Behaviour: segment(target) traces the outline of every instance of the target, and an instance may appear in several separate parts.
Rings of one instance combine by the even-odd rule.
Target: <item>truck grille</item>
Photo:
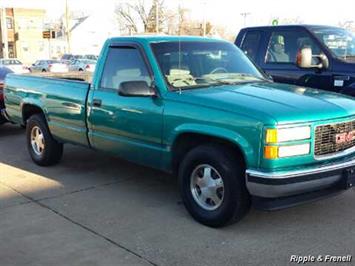
[[[354,121],[325,125],[317,126],[315,132],[315,152],[314,150],[316,156],[328,155],[343,151],[350,148],[355,146],[355,119]]]

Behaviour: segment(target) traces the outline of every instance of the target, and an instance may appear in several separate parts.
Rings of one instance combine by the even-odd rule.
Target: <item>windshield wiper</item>
[[[271,81],[267,79],[262,77],[258,77],[253,75],[244,73],[239,73],[237,74],[232,72],[230,76],[227,76],[218,78],[206,77],[201,79],[210,80],[216,82],[220,83],[218,84],[229,85],[234,85],[243,83],[247,83],[259,81]],[[244,78],[248,78],[248,77],[253,79],[243,79]]]

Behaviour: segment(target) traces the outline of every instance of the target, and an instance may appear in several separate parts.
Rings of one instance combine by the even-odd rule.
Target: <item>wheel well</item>
[[[22,109],[22,113],[23,125],[26,125],[27,121],[32,115],[37,114],[43,114],[43,113],[42,109],[37,106],[28,104],[26,105],[24,105]]]
[[[172,148],[173,159],[172,160],[172,169],[175,174],[178,172],[179,165],[183,158],[185,154],[189,152],[192,149],[198,146],[205,144],[217,144],[227,149],[236,157],[242,158],[245,167],[246,161],[243,153],[238,145],[232,142],[222,138],[194,133],[184,133],[179,136],[175,141]]]

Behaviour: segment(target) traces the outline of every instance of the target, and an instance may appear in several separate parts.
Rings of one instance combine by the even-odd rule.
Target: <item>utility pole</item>
[[[247,17],[248,16],[252,13],[249,12],[244,12],[240,14],[243,18],[244,20],[244,27],[246,27],[246,23]]]
[[[206,1],[205,1],[201,4],[203,4],[203,37],[207,36],[206,35]]]
[[[67,45],[68,51],[66,52],[70,53],[71,51],[70,36],[71,32],[70,31],[70,17],[68,4],[68,0],[65,0],[65,20],[66,36]]]
[[[6,13],[6,9],[4,5],[1,10],[1,24],[2,34],[1,32],[2,38],[2,43],[0,43],[1,46],[2,44],[2,50],[3,58],[7,59],[8,57],[8,33],[7,28]]]
[[[156,23],[156,33],[159,33],[159,5],[158,0],[155,0],[155,5],[156,19],[155,17]]]

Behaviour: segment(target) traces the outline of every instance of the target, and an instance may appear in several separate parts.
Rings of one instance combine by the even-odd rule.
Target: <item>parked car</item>
[[[71,54],[63,54],[63,57],[62,55],[61,60],[66,60],[70,61],[73,57],[73,55]]]
[[[28,67],[24,66],[21,61],[20,61],[17,59],[0,59],[0,67],[6,67],[10,69],[14,72],[18,74],[30,73]]]
[[[98,60],[98,56],[96,55],[91,54],[87,54],[82,57],[85,59],[93,60],[97,61]]]
[[[260,68],[273,77],[274,81],[342,93],[349,95],[355,96],[355,35],[346,30],[341,28],[325,26],[297,25],[299,26],[278,26],[246,28],[241,30],[236,39],[235,44],[243,50]]]
[[[96,64],[96,61],[92,60],[84,59],[75,59],[69,63],[69,70],[72,71],[83,71],[94,72]]]
[[[30,67],[30,71],[33,72],[68,72],[69,69],[67,64],[58,60],[38,60]]]
[[[65,54],[61,57],[61,60],[68,60],[70,61],[76,59],[81,59],[84,57],[81,55]]]
[[[10,73],[14,73],[12,69],[8,68],[9,67],[0,66],[0,125],[6,122],[7,122],[7,120],[5,116],[5,112],[4,95],[3,91],[4,87],[4,82],[6,75]]]
[[[241,50],[233,44],[221,40],[193,37],[151,37],[127,37],[111,38],[105,43],[92,84],[70,80],[30,76],[10,75],[6,78],[5,99],[8,115],[13,122],[27,126],[27,146],[32,159],[37,165],[46,166],[58,163],[62,156],[64,143],[72,143],[115,154],[127,160],[166,171],[178,175],[180,191],[186,208],[196,220],[206,225],[216,227],[240,220],[247,212],[251,203],[258,208],[269,210],[283,208],[335,194],[350,188],[355,184],[355,99],[340,94],[285,84],[273,83],[260,72]]]

